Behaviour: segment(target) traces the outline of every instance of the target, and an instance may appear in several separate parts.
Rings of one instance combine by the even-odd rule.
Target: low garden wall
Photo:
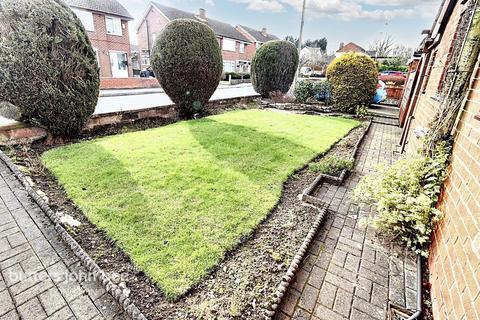
[[[399,86],[388,86],[388,84],[386,88],[387,92],[387,98],[400,101],[401,100],[404,88],[404,86],[403,85]]]
[[[125,111],[103,114],[93,115],[87,123],[83,131],[85,133],[98,132],[113,127],[131,124],[139,121],[154,120],[163,120],[167,123],[177,121],[177,113],[175,105],[169,105],[129,111]],[[47,138],[48,134],[44,129],[20,123],[0,128],[0,145],[11,145],[26,144]],[[246,104],[253,101],[260,96],[255,95],[244,97],[210,101],[206,107],[208,114],[216,114],[232,108],[236,105]]]
[[[160,86],[156,78],[140,78],[132,77],[130,78],[101,78],[100,85],[100,90],[115,89],[132,89],[153,88],[159,88]]]

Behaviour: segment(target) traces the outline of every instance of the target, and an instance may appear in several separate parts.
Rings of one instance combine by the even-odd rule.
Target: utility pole
[[[304,22],[305,18],[306,4],[307,0],[303,0],[302,12],[301,19],[300,32],[297,47],[299,56],[299,58],[301,53],[303,40],[303,36]],[[301,65],[299,64],[297,69],[293,83],[290,89],[289,95],[292,96],[294,95],[294,92],[298,78],[300,73]]]

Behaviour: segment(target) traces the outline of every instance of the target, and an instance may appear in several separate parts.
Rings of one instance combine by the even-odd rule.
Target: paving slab
[[[416,257],[399,246],[380,239],[373,230],[360,221],[372,212],[360,208],[351,201],[352,191],[362,176],[375,170],[376,166],[381,163],[392,164],[399,156],[397,152],[401,131],[398,127],[384,123],[373,123],[370,131],[360,148],[358,160],[352,173],[342,186],[336,186],[325,184],[315,192],[315,196],[323,200],[328,206],[328,214],[324,223],[317,234],[300,270],[285,297],[276,315],[276,319],[301,319],[330,320],[339,319],[362,320],[386,320],[388,304],[394,303],[400,306],[415,309],[416,287]]]
[[[28,195],[22,185],[8,167],[0,160],[0,320],[13,319],[87,319],[99,319],[128,318],[113,298],[78,261],[73,253],[58,235],[51,221]]]

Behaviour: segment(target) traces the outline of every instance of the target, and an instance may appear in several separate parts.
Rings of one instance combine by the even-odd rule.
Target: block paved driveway
[[[388,302],[411,309],[416,309],[416,258],[411,254],[407,254],[404,249],[377,238],[374,231],[360,222],[361,218],[367,216],[368,212],[361,210],[350,201],[351,193],[361,176],[373,170],[378,163],[392,163],[397,157],[396,151],[401,131],[397,126],[373,123],[369,133],[360,148],[360,153],[354,171],[341,187],[325,184],[315,194],[329,205],[328,215],[317,235],[282,304],[276,315],[276,319],[296,319],[331,320],[344,319],[361,320],[365,319],[386,320]]]
[[[73,253],[59,237],[50,220],[30,198],[20,183],[6,165],[0,159],[0,320],[15,319],[35,320],[48,319],[127,319],[119,306],[114,300],[80,263]]]

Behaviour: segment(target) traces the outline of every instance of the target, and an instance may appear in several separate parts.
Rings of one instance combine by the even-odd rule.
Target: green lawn
[[[219,263],[227,250],[235,246],[243,235],[248,235],[273,207],[281,195],[282,185],[291,173],[331,146],[360,123],[350,119],[302,115],[256,110],[231,112],[198,120],[181,122],[159,128],[107,137],[62,147],[46,152],[43,156],[44,163],[59,180],[68,194],[94,224],[103,229],[128,253],[136,265],[147,273],[169,298],[177,297],[201,280],[212,267]]]

